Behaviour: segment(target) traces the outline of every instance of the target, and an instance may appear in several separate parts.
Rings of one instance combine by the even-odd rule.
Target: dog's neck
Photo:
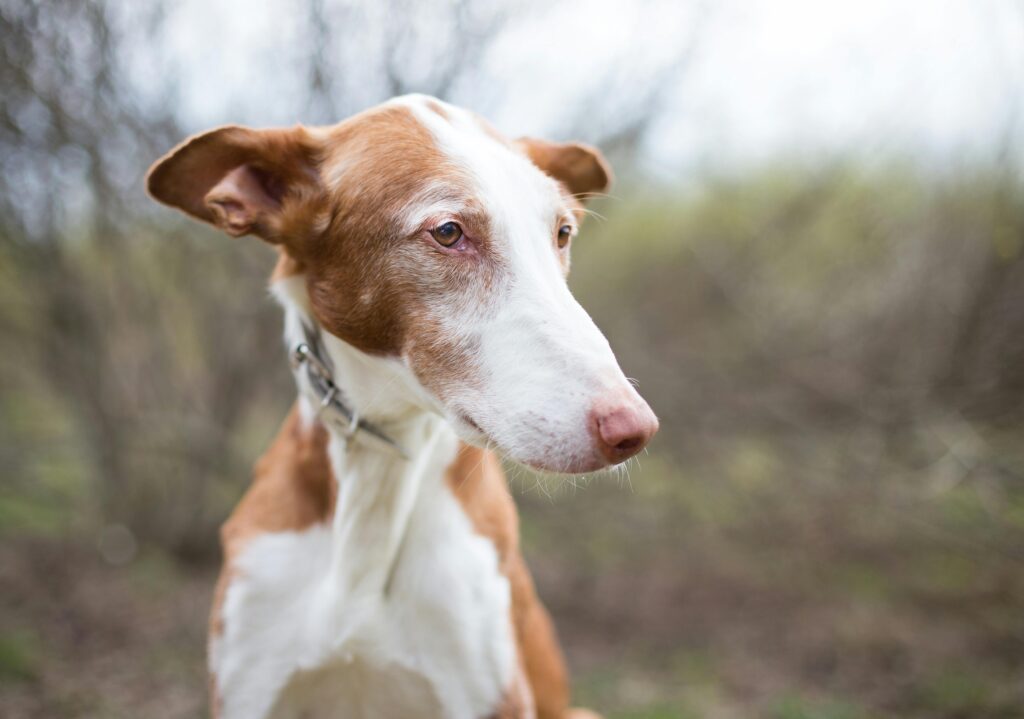
[[[351,609],[352,601],[386,592],[390,574],[399,556],[414,507],[423,495],[442,488],[445,470],[457,451],[458,441],[449,424],[431,408],[430,402],[401,361],[367,355],[327,332],[322,333],[323,347],[334,367],[334,381],[358,416],[368,418],[406,451],[406,457],[377,444],[347,437],[328,423],[330,461],[337,488],[337,499],[332,523],[332,576],[325,584],[328,602]],[[302,322],[312,322],[304,277],[295,276],[277,280],[271,288],[285,310],[285,338],[289,347],[302,338]],[[317,403],[300,388],[300,410],[305,422],[316,422]]]

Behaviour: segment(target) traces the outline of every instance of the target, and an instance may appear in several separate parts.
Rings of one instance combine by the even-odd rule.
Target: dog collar
[[[359,416],[358,412],[345,403],[342,392],[334,381],[332,364],[322,345],[319,328],[315,328],[303,321],[301,325],[303,337],[290,348],[289,361],[294,373],[304,372],[308,384],[318,403],[317,416],[338,430],[347,442],[356,438],[368,440],[393,452],[406,459],[408,455],[400,445],[379,427]]]

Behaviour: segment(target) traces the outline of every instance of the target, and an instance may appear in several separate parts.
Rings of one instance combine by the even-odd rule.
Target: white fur
[[[570,292],[555,245],[557,229],[573,216],[554,182],[523,155],[495,140],[472,114],[442,102],[447,119],[429,109],[427,102],[440,102],[414,94],[391,101],[409,108],[420,122],[429,129],[441,150],[474,179],[477,200],[482,201],[491,222],[492,240],[508,269],[502,287],[496,288],[485,311],[469,314],[465,308],[449,313],[451,333],[479,338],[481,375],[485,378],[482,389],[468,385],[450,399],[447,415],[456,427],[465,430],[457,418],[460,412],[470,416],[503,452],[523,463],[579,472],[579,467],[605,466],[589,430],[589,411],[603,396],[616,395],[642,402],[621,371],[605,337]],[[466,440],[481,441],[470,432],[462,431]]]
[[[557,229],[571,214],[555,183],[521,155],[489,136],[471,114],[445,104],[447,119],[428,109],[423,98],[414,96],[393,101],[410,109],[453,162],[464,168],[489,216],[495,246],[502,256],[502,275],[483,302],[468,302],[456,292],[440,317],[450,336],[480,348],[470,359],[477,381],[458,384],[441,401],[418,382],[407,357],[374,358],[327,334],[323,341],[347,400],[362,415],[382,427],[410,453],[411,461],[332,435],[328,448],[339,491],[332,524],[252,539],[239,558],[222,606],[224,634],[211,648],[211,666],[225,719],[360,717],[482,717],[494,712],[510,689],[520,684],[510,615],[510,589],[491,542],[478,534],[445,483],[444,473],[457,451],[456,431],[471,442],[493,441],[513,459],[536,465],[572,468],[604,466],[589,431],[591,409],[602,394],[633,393],[602,334],[569,292],[555,244]],[[286,310],[286,337],[295,342],[309,310],[304,277],[281,280],[273,289]],[[406,211],[408,229],[441,211],[458,212],[443,187],[429,188]],[[300,376],[303,415],[309,422],[315,407]],[[461,419],[465,415],[482,428],[485,437]],[[343,175],[343,163],[330,172]]]
[[[444,474],[457,448],[457,439],[444,419],[416,407],[418,400],[405,384],[411,380],[399,362],[365,356],[333,337],[326,346],[352,403],[361,411],[388,418],[387,429],[411,452],[412,461],[332,436],[328,449],[338,482],[337,508],[330,527],[319,524],[303,531],[267,534],[252,540],[239,557],[222,608],[224,633],[211,649],[210,660],[224,719],[363,717],[484,717],[495,710],[515,682],[517,672],[508,579],[500,573],[494,544],[479,535],[446,485]],[[302,277],[280,282],[274,290],[286,308],[286,332],[295,338],[305,307]]]

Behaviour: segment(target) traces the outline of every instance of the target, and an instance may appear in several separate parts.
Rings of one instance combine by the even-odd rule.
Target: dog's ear
[[[254,234],[272,243],[284,242],[283,226],[287,216],[293,216],[296,203],[305,203],[322,195],[317,167],[318,143],[305,128],[258,130],[237,126],[226,126],[197,135],[185,141],[154,164],[147,175],[147,190],[155,199],[214,225],[233,236]]]
[[[550,176],[563,183],[570,193],[583,202],[595,193],[603,193],[611,186],[613,175],[609,165],[598,149],[579,143],[556,143],[525,137],[516,140],[513,144],[528,156],[533,163]]]

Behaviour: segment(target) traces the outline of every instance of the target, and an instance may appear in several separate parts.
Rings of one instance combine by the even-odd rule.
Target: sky
[[[755,0],[722,6],[698,61],[674,90],[679,114],[690,118],[674,128],[672,120],[662,123],[654,141],[665,143],[669,157],[696,159],[708,153],[723,153],[734,159],[757,160],[782,151],[801,153],[842,152],[855,149],[950,156],[989,152],[1008,130],[1024,141],[1024,3],[993,0],[858,0],[854,2],[799,0]]]
[[[561,137],[570,121],[585,133],[588,125],[572,113],[581,97],[596,98],[593,129],[615,119],[601,116],[601,97],[628,90],[631,79],[650,77],[685,49],[687,60],[666,76],[657,93],[659,113],[641,149],[641,165],[655,175],[673,179],[699,169],[755,164],[780,156],[810,157],[857,152],[908,156],[951,163],[993,155],[1013,136],[1017,154],[1024,145],[1024,2],[1013,0],[777,0],[662,1],[565,0],[539,4],[533,11],[514,12],[497,41],[476,64],[475,84],[454,88],[452,99],[485,112],[505,133]],[[238,121],[259,125],[291,124],[304,119],[299,80],[288,72],[309,41],[289,2],[269,0],[258,5],[242,0],[182,0],[170,10],[156,38],[140,38],[139,85],[161,92],[152,75],[173,70],[178,76],[178,98],[189,129]],[[144,61],[154,43],[165,45],[165,64]]]

